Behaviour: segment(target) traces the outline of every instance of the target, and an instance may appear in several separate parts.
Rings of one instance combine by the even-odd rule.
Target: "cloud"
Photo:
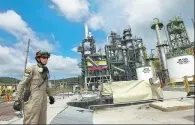
[[[49,60],[48,64],[48,68],[52,70],[53,74],[55,73],[56,74],[61,74],[65,76],[76,75],[80,74],[80,70],[78,66],[77,67],[78,61],[77,59],[73,59],[69,57],[58,56],[56,55],[52,55],[50,59]]]
[[[55,7],[56,8],[61,12],[62,12],[65,17],[70,20],[76,21],[80,21],[86,17],[87,15],[88,17],[89,11],[89,4],[87,0],[52,0],[52,2]]]
[[[17,49],[12,47],[2,46],[0,44],[0,70],[1,68],[0,72],[0,76],[13,76],[18,77],[22,75],[22,71],[24,70],[24,53],[21,51]]]
[[[108,0],[94,1],[89,4],[87,0],[71,0],[70,4],[66,4],[70,1],[68,0],[64,1],[56,0],[51,0],[56,6],[60,12],[62,12],[67,19],[77,21],[85,21],[91,29],[95,31],[98,30],[103,30],[106,34],[110,34],[111,31],[114,31],[121,35],[123,30],[127,28],[131,27],[133,35],[140,37],[145,41],[147,46],[150,49],[155,47],[155,43],[156,35],[154,31],[150,27],[152,24],[154,18],[159,18],[165,25],[176,16],[180,16],[181,15],[185,22],[189,21],[194,15],[193,10],[194,12],[194,1],[192,0],[184,1],[186,0],[128,0]],[[93,6],[94,3],[95,9],[90,11],[89,7]],[[162,38],[164,38],[164,31],[162,31]],[[74,5],[73,9],[71,7]]]
[[[73,47],[72,50],[73,52],[77,52],[77,47]]]
[[[89,27],[93,29],[93,30],[97,30],[102,28],[104,25],[104,21],[102,17],[98,15],[91,15],[91,16],[87,22],[88,25],[89,23]]]
[[[0,30],[2,30],[7,32],[16,37],[17,41],[16,43],[11,46],[4,46],[0,43],[0,76],[10,76],[14,77],[21,78],[22,74],[24,70],[25,57],[25,53],[27,45],[27,41],[30,37],[31,42],[30,45],[30,50],[28,60],[28,65],[26,66],[29,66],[36,63],[34,59],[35,51],[42,49],[49,51],[55,51],[55,47],[56,45],[51,43],[51,41],[45,40],[47,39],[42,40],[37,36],[36,32],[32,30],[24,20],[16,12],[12,10],[8,10],[8,11],[1,13],[0,14]],[[51,74],[55,74],[56,73],[60,75],[62,72],[65,77],[69,75],[75,75],[80,72],[79,71],[77,64],[77,60],[69,57],[64,57],[59,55],[55,55],[53,53],[49,61],[48,65],[50,69]],[[55,38],[54,34],[51,34],[51,35],[55,42]]]
[[[194,1],[192,0],[184,1],[186,0],[130,0],[120,0],[120,2],[117,0],[107,0],[103,1],[103,0],[98,2],[98,7],[97,11],[91,14],[95,16],[89,16],[89,17],[86,22],[88,22],[89,26],[92,30],[102,30],[109,35],[111,31],[114,31],[121,35],[122,35],[122,31],[127,28],[131,27],[133,36],[141,37],[146,44],[148,49],[154,48],[155,47],[156,37],[155,31],[153,31],[150,27],[152,24],[154,18],[158,18],[163,22],[165,26],[168,22],[181,14],[183,19],[185,23],[190,23],[191,19],[194,15],[193,10],[194,12]],[[164,28],[161,32],[162,39],[163,38],[165,38],[164,33]],[[192,32],[190,30],[191,35],[189,36],[192,36]]]
[[[0,14],[0,29],[1,29],[7,32],[16,37],[16,38],[19,42],[15,45],[19,48],[26,48],[27,45],[26,44],[29,38],[31,42],[30,45],[31,52],[32,51],[37,51],[37,49],[44,49],[50,51],[52,51],[55,47],[55,45],[51,44],[46,40],[41,40],[37,37],[35,32],[30,28],[24,20],[22,20],[21,16],[16,13],[16,12],[12,10],[8,10],[8,11],[1,13]]]
[[[162,1],[160,0],[130,0],[121,0],[120,2],[116,0],[105,0],[107,1],[103,1],[99,2],[99,7],[96,13],[94,13],[100,17],[101,17],[101,22],[104,22],[103,28],[105,32],[110,32],[111,29],[116,30],[119,32],[130,25],[133,28],[134,32],[137,28],[137,30],[144,25],[148,25],[148,27],[150,26],[154,18],[160,18],[160,20],[165,20],[169,21],[171,18],[169,17],[174,17],[178,14],[183,13],[183,15],[189,11],[183,11],[183,12],[180,10],[185,10],[187,9],[187,5],[193,2],[193,0],[189,0],[189,2],[188,2],[181,0],[171,0],[173,1],[167,0]],[[92,21],[88,21],[91,22],[90,26],[93,26],[93,23],[98,25],[98,23]],[[94,25],[97,27],[102,27],[102,23],[100,23],[99,22],[99,26]],[[92,16],[88,19],[90,20],[94,18],[94,16]],[[190,8],[193,8],[192,5],[190,5]]]
[[[191,28],[187,28],[187,32],[190,40],[192,43],[194,40],[194,28],[192,26]]]

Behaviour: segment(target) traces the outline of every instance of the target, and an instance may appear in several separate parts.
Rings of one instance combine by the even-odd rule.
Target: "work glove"
[[[20,111],[22,109],[22,105],[21,100],[20,101],[19,99],[15,101],[13,105],[13,109],[16,111]]]
[[[54,104],[55,100],[54,100],[53,96],[49,96],[50,104]]]

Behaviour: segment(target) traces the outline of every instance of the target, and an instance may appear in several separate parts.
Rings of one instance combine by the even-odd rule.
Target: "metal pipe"
[[[109,37],[111,37],[111,35],[108,35],[107,38],[107,46],[109,43]]]
[[[122,69],[113,65],[112,66],[113,68],[122,72],[124,72],[126,71]]]
[[[141,41],[138,45],[139,48],[140,56],[141,65],[144,66],[146,65],[144,59],[144,52],[143,47],[144,47],[142,42]]]
[[[164,70],[165,69],[167,69],[166,57],[164,47],[161,46],[160,48],[161,56]],[[160,29],[158,24],[156,23],[155,27],[157,38],[158,41],[160,45],[163,45],[163,42],[161,40],[160,33]]]
[[[154,58],[154,54],[153,53],[154,49],[151,49],[151,58],[150,56],[151,60],[150,59],[149,63],[152,69],[153,75],[153,77],[157,77],[155,69],[153,64]]]
[[[85,24],[85,36],[86,40],[88,36],[89,35],[88,28],[87,24]]]
[[[169,45],[169,49],[172,50],[172,46],[170,42],[170,38],[169,40],[165,27],[164,26],[165,35]]]

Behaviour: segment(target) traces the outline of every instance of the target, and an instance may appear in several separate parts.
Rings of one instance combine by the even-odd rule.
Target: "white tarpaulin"
[[[133,81],[128,81],[112,82],[110,85],[109,83],[105,83],[103,84],[103,88],[102,95],[107,96],[113,95],[113,103],[120,103],[133,101],[144,100],[150,99],[163,98],[162,90],[160,87],[160,83],[158,84],[152,84],[152,86],[149,82],[149,80],[131,80]]]

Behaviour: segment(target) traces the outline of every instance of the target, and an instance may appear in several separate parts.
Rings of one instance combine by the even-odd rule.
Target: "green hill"
[[[20,83],[18,82],[21,80],[15,79],[17,78],[5,77],[0,77],[0,84],[7,84],[5,83],[10,84]],[[55,83],[59,83],[65,81],[63,82],[68,82],[70,84],[78,83],[78,77],[71,77],[73,78],[59,79],[55,80]],[[54,83],[54,80],[49,80],[53,83]]]
[[[10,83],[14,84],[19,82],[19,80],[15,78],[7,77],[0,77],[0,83],[8,83],[9,84]]]

